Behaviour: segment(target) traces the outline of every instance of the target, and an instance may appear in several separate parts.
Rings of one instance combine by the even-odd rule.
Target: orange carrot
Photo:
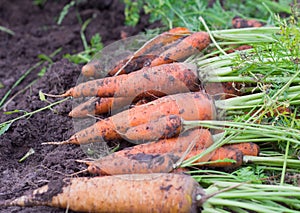
[[[254,19],[247,20],[242,18],[238,16],[235,16],[232,20],[232,24],[233,28],[240,28],[257,27],[261,27],[265,24],[262,22],[258,21]]]
[[[60,97],[70,96],[75,97],[89,96],[110,97],[133,97],[149,91],[157,91],[166,94],[172,94],[182,92],[195,91],[199,90],[199,81],[195,67],[184,63],[174,63],[167,65],[163,65],[151,68],[144,68],[141,70],[130,74],[104,78],[82,83],[64,93]]]
[[[224,146],[224,147],[228,147],[240,150],[243,154],[243,155],[258,156],[260,149],[258,145],[254,143],[248,142],[249,143],[245,143],[229,144]]]
[[[148,54],[153,52],[162,47],[183,37],[190,35],[191,33],[187,28],[183,27],[175,27],[177,28],[173,28],[155,37],[149,41],[144,45],[144,47],[137,51],[138,52],[134,55],[139,55]]]
[[[103,175],[109,175],[132,174],[140,174],[163,173],[168,173],[173,171],[176,163],[181,157],[177,154],[170,153],[158,154],[150,154],[139,153],[135,154],[130,154],[124,156],[120,155],[116,157],[109,155],[98,160],[94,163],[88,166],[88,172],[92,174]]]
[[[204,49],[210,44],[210,38],[208,33],[204,32],[196,32],[185,38],[182,41],[172,48],[169,49],[162,53],[161,53],[159,57],[153,60],[149,66],[152,67],[173,62],[176,62],[181,61],[194,54],[195,54]]]
[[[134,146],[116,152],[92,162],[87,162],[89,173],[93,174],[110,175],[130,173],[143,173],[166,172],[170,172],[174,169],[173,165],[178,161],[191,144],[193,145],[192,150],[199,150],[203,151],[203,149],[209,147],[213,142],[210,132],[206,129],[197,129],[199,128],[189,130],[178,137],[174,138],[164,139]],[[210,154],[202,158],[203,162],[209,160]]]
[[[62,208],[79,212],[130,212],[134,213],[155,212],[198,212],[198,207],[202,202],[201,198],[205,198],[205,192],[195,180],[190,176],[182,174],[153,174],[141,175],[135,174],[133,175],[121,175],[89,178],[91,177],[74,178],[52,181],[49,184],[35,190],[31,193],[10,201],[1,201],[0,206],[48,206]]]
[[[225,162],[227,161],[210,163],[205,165],[207,167],[229,168],[231,169],[236,168],[242,165],[243,161],[243,156],[246,155],[254,156],[258,156],[259,152],[259,147],[257,144],[251,143],[240,143],[238,144],[231,144],[220,147],[215,150],[209,161],[218,161],[226,159],[232,160],[236,161],[234,163],[232,162]],[[193,150],[190,152],[188,157],[191,157],[201,153],[199,150]],[[204,162],[202,161],[200,160],[200,162]]]
[[[205,163],[200,165],[203,166],[208,167],[227,168],[236,168],[242,165],[243,161],[243,152],[238,149],[233,148],[229,147],[219,147],[211,153],[209,155],[209,161],[213,163]],[[197,155],[203,152],[205,150],[192,150],[189,154],[186,159]],[[201,163],[205,162],[201,158],[194,163]],[[226,159],[233,160],[234,162],[227,161],[223,161]],[[217,161],[218,162],[213,162],[213,161]]]
[[[121,72],[117,74],[129,73],[140,69],[150,63],[157,55],[158,51],[166,46],[171,43],[192,33],[186,28],[182,27],[178,27],[170,30],[161,34],[160,34],[144,44],[142,47],[129,57],[117,63],[117,64],[113,69],[108,72],[108,76],[114,76],[121,68]],[[101,69],[99,65],[99,61],[93,61],[82,67],[82,75],[89,77],[95,76],[93,77],[99,77],[99,73],[96,73]]]
[[[126,132],[123,136],[129,141],[133,141],[136,142],[141,141],[141,142],[160,139],[163,138],[170,138],[178,135],[182,130],[183,129],[181,117],[177,115],[168,115],[160,118],[154,121],[136,126],[129,129]]]
[[[168,173],[173,171],[176,167],[176,165],[183,156],[183,161],[191,157],[201,154],[206,148],[198,149],[194,148],[185,156],[185,152],[175,152],[159,153],[147,154],[143,152],[140,153],[130,154],[122,152],[121,155],[117,152],[107,156],[99,159],[93,162],[85,162],[88,166],[88,171],[90,174],[103,175],[136,174],[159,173]],[[195,163],[198,163],[198,167],[208,167],[232,169],[241,166],[243,162],[243,153],[238,149],[227,147],[221,147],[210,153],[195,161]]]
[[[141,153],[146,154],[161,154],[170,152],[171,154],[176,152],[181,153],[186,151],[186,150],[193,141],[194,144],[194,149],[200,149],[208,147],[213,144],[213,140],[209,130],[205,129],[195,128],[197,129],[191,129],[184,132],[177,137],[163,139],[133,146],[124,149],[116,152],[110,155],[113,159],[119,156],[125,156],[137,154]]]
[[[189,93],[185,93],[170,95],[163,97],[143,105],[137,106],[128,110],[123,111],[103,120],[100,120],[93,125],[76,133],[66,141],[60,142],[50,142],[45,144],[66,144],[70,143],[75,144],[81,144],[107,140],[119,139],[129,128],[137,125],[144,124],[157,119],[165,115],[178,115],[185,120],[211,120],[215,118],[215,108],[213,100],[208,95],[201,92],[191,92]]]
[[[88,172],[92,174],[103,175],[130,174],[140,174],[165,172],[166,173],[171,172],[175,169],[174,165],[183,157],[186,159],[200,154],[213,143],[208,130],[201,129],[196,129],[181,137],[161,140],[144,144],[137,145],[114,153],[92,162],[85,162],[88,166]],[[231,169],[241,166],[243,162],[243,156],[245,155],[258,156],[258,146],[252,143],[240,143],[242,144],[227,145],[219,148],[194,162],[200,167],[211,167]],[[195,140],[195,146],[184,156],[189,146]],[[200,135],[194,134],[199,132],[201,131]]]

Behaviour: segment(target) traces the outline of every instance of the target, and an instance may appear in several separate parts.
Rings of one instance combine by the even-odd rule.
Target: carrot
[[[232,24],[233,28],[239,28],[256,27],[261,27],[265,24],[262,22],[258,21],[254,19],[247,20],[242,18],[238,16],[235,16],[232,20]]]
[[[144,44],[143,46],[132,55],[126,59],[122,60],[115,65],[113,69],[108,72],[108,76],[112,76],[116,74],[120,70],[121,70],[119,74],[123,74],[138,70],[145,66],[152,61],[157,54],[158,50],[162,49],[165,46],[187,35],[192,33],[186,28],[182,27],[178,27],[170,30],[161,34],[160,34]],[[82,75],[89,77],[95,76],[93,77],[99,77],[100,75],[99,71],[101,70],[100,66],[98,61],[93,61],[82,67]]]
[[[131,154],[123,156],[119,156],[115,157],[109,155],[98,160],[94,163],[88,167],[88,172],[92,174],[105,175],[109,175],[132,174],[140,174],[163,173],[168,173],[174,170],[174,166],[180,158],[178,154],[169,153],[159,154],[150,154],[139,153],[135,154]]]
[[[197,78],[196,67],[183,63],[174,63],[167,65],[163,65],[151,68],[144,68],[141,70],[127,75],[123,75],[94,80],[79,84],[75,87],[70,89],[65,93],[58,97],[62,97],[71,96],[75,98],[85,96],[113,97],[133,97],[149,91],[158,91],[159,93],[170,94],[178,93],[180,92],[195,91],[199,90],[199,79]]]
[[[181,40],[185,36],[191,34],[191,33],[187,28],[179,27],[178,28],[174,28],[170,30],[155,37],[149,41],[132,56],[122,61],[110,71],[108,72],[108,76],[112,76],[122,74],[127,74],[134,71],[138,70],[151,64],[151,61],[158,57],[159,54],[173,46],[177,44],[179,40]]]
[[[260,149],[258,145],[254,143],[248,142],[249,143],[245,143],[229,144],[224,146],[224,147],[228,147],[240,150],[243,154],[243,155],[258,156]]]
[[[87,171],[92,174],[101,175],[137,174],[158,173],[168,173],[173,171],[177,162],[183,157],[187,159],[200,154],[209,146],[213,143],[209,138],[207,141],[207,132],[203,132],[202,134],[205,138],[199,137],[192,138],[193,134],[192,132],[190,136],[184,136],[177,139],[173,138],[169,139],[161,140],[147,144],[137,145],[114,153],[92,162],[85,162],[88,166]],[[198,167],[208,167],[232,169],[236,168],[242,165],[243,161],[243,156],[246,155],[257,156],[258,154],[257,147],[250,143],[242,143],[244,144],[228,145],[218,148],[212,152],[194,162],[198,163]],[[195,146],[184,156],[188,146],[194,140],[196,140]]]
[[[146,154],[161,154],[170,152],[173,153],[177,152],[181,153],[185,151],[189,146],[193,142],[195,142],[194,149],[200,149],[208,147],[213,144],[213,140],[209,130],[196,128],[197,129],[191,129],[184,132],[177,137],[161,139],[156,141],[154,141],[125,148],[125,149],[115,152],[109,156],[113,158],[117,158],[119,156],[125,156],[137,154],[141,153]]]
[[[243,161],[243,156],[246,155],[254,156],[258,156],[259,152],[259,147],[257,144],[251,143],[240,143],[238,144],[231,144],[225,145],[216,149],[209,160],[209,161],[214,162],[212,161],[217,161],[217,162],[206,164],[203,165],[207,167],[228,168],[233,169],[238,167],[242,165]],[[191,157],[201,153],[201,151],[197,150],[193,150],[190,152],[188,157]],[[226,160],[225,159],[233,160],[236,162],[223,161],[219,161],[222,160]],[[195,162],[202,162],[201,159],[197,161]]]
[[[52,181],[49,184],[35,190],[31,193],[10,201],[1,201],[0,206],[48,206],[69,209],[78,212],[137,212],[141,213],[146,212],[198,212],[198,206],[201,205],[201,198],[205,198],[205,192],[195,180],[190,176],[182,174],[153,174],[141,175],[135,174],[133,175],[121,175],[115,176],[71,178],[62,180]]]
[[[210,152],[210,156],[209,161],[213,163],[206,163],[200,165],[202,166],[208,167],[225,168],[236,168],[242,165],[243,161],[243,152],[238,149],[233,148],[229,147],[219,147],[211,153]],[[205,150],[192,150],[189,154],[186,159],[197,155],[203,152]],[[201,163],[205,162],[201,158],[194,163]],[[223,161],[226,159],[233,160],[234,162],[227,161]],[[216,162],[213,161],[218,161]]]
[[[215,107],[212,99],[208,95],[201,92],[191,92],[189,93],[185,93],[170,95],[163,97],[143,105],[138,106],[121,112],[97,122],[93,125],[76,133],[66,141],[60,142],[49,142],[43,144],[81,144],[107,140],[119,139],[129,128],[155,120],[165,115],[179,115],[182,119],[189,120],[211,120],[215,118]]]
[[[127,130],[125,134],[123,136],[129,141],[133,141],[135,142],[140,141],[144,142],[145,141],[156,140],[162,138],[170,138],[179,135],[183,128],[182,123],[180,116],[176,115],[168,115],[160,118],[154,121],[150,121],[150,122],[133,127]]]
[[[186,36],[190,35],[191,33],[187,28],[183,27],[175,27],[177,28],[173,28],[155,37],[149,41],[139,50],[137,52],[135,55],[139,55],[148,54],[153,52],[162,47],[179,39]]]
[[[206,148],[199,149],[193,148],[185,157],[183,152],[174,152],[146,154],[144,152],[132,154],[118,154],[118,152],[112,154],[92,162],[85,162],[88,166],[87,170],[90,174],[101,175],[137,174],[160,173],[168,173],[174,171],[179,160],[184,156],[184,160],[197,155],[201,154]],[[220,147],[214,151],[195,161],[195,163],[198,163],[198,167],[219,168],[233,169],[238,167],[242,165],[243,161],[243,152],[238,149],[233,148],[229,147]]]
[[[207,129],[197,129],[199,128],[189,130],[178,137],[174,138],[164,139],[143,144],[141,144],[121,150],[91,162],[87,162],[89,173],[94,174],[106,175],[142,173],[170,172],[174,169],[173,165],[180,159],[183,154],[189,147],[191,143],[194,143],[192,149],[202,151],[213,143],[212,137],[210,133]],[[203,162],[209,160],[210,154],[202,158]]]
[[[208,33],[204,32],[196,32],[185,38],[179,43],[174,47],[167,50],[159,55],[159,57],[153,60],[149,66],[152,67],[173,62],[181,61],[192,55],[201,51],[207,47],[210,43],[210,38]]]

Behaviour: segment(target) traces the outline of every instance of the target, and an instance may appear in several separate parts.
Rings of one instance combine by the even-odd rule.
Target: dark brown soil
[[[135,28],[124,26],[124,6],[118,0],[84,1],[79,5],[70,9],[61,25],[57,25],[56,21],[63,7],[68,1],[48,1],[41,7],[33,5],[33,0],[0,0],[0,26],[7,27],[15,32],[14,36],[0,31],[0,83],[5,87],[0,89],[0,98],[2,98],[5,94],[22,75],[39,60],[37,54],[43,54],[48,55],[57,49],[62,47],[62,51],[54,58],[54,64],[47,70],[46,74],[25,91],[13,99],[6,107],[7,111],[18,109],[30,112],[49,105],[39,100],[39,89],[47,93],[58,94],[75,85],[82,65],[76,65],[62,58],[62,54],[82,51],[83,47],[80,36],[81,26],[77,18],[78,14],[84,21],[93,16],[95,17],[86,29],[87,41],[97,32],[101,35],[103,43],[107,45],[121,38],[121,34],[125,33],[130,36],[155,26],[148,24],[146,15]],[[87,157],[80,147],[74,145],[56,146],[40,145],[46,141],[59,141],[67,139],[74,132],[72,119],[67,117],[72,105],[70,100],[48,110],[37,113],[26,119],[22,119],[13,123],[8,131],[0,137],[0,200],[5,200],[15,198],[46,184],[50,180],[55,180],[63,178],[70,174],[75,173],[87,167],[74,161],[77,159],[83,159]],[[11,207],[7,208],[0,208],[0,212],[65,212],[65,210],[48,207]],[[24,88],[37,78],[37,73],[41,70],[41,66],[31,72],[12,92],[11,96]],[[23,114],[17,113],[10,115],[5,115],[2,110],[0,114],[0,123]],[[17,162],[31,147],[36,152],[21,163]],[[51,103],[58,100],[48,98]],[[77,176],[88,176],[85,173]]]

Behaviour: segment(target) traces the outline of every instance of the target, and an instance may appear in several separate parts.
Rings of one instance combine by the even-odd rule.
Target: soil
[[[25,72],[39,61],[38,54],[49,55],[57,49],[62,48],[61,52],[53,58],[54,64],[49,68],[44,76],[39,78],[37,74],[46,63],[31,71],[29,75],[14,89],[7,100],[19,91],[28,88],[7,103],[5,111],[20,110],[20,112],[7,115],[0,111],[0,123],[19,116],[26,112],[30,112],[45,107],[48,103],[40,100],[39,95],[40,90],[46,93],[58,94],[75,85],[79,75],[82,65],[76,65],[61,57],[67,53],[74,53],[84,50],[80,34],[81,25],[79,21],[78,16],[84,21],[92,17],[92,21],[88,26],[85,32],[88,41],[96,33],[100,33],[104,46],[121,39],[123,35],[131,36],[145,30],[157,27],[159,23],[149,24],[147,16],[143,15],[141,20],[135,28],[124,25],[124,5],[118,0],[84,1],[69,10],[61,25],[57,25],[57,19],[64,6],[71,1],[48,1],[42,6],[35,6],[32,0],[0,0],[0,25],[10,29],[16,34],[13,36],[0,31],[0,86],[0,97],[2,98],[13,85]],[[58,141],[67,140],[74,132],[73,121],[67,116],[72,107],[72,101],[67,101],[54,107],[50,110],[45,110],[35,114],[26,119],[16,120],[0,138],[0,200],[13,199],[29,192],[40,186],[45,185],[48,181],[62,179],[87,167],[75,161],[78,159],[88,158],[81,147],[74,145],[56,146],[40,144],[46,141]],[[0,212],[65,212],[65,210],[48,207],[10,207],[0,208]],[[21,162],[17,162],[32,148],[36,152]],[[33,85],[28,86],[34,79],[38,79]],[[85,172],[76,176],[89,176]],[[47,98],[53,103],[56,99]]]

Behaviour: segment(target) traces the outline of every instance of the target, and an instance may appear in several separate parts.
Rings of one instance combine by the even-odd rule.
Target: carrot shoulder
[[[49,182],[49,184],[37,189],[30,194],[15,199],[11,201],[0,202],[0,206],[49,206],[67,209],[80,212],[136,212],[140,213],[147,212],[198,212],[198,205],[201,205],[200,198],[204,197],[205,193],[198,183],[190,176],[179,174],[148,174],[136,175],[126,175],[98,177],[91,178],[87,177],[67,179]]]

